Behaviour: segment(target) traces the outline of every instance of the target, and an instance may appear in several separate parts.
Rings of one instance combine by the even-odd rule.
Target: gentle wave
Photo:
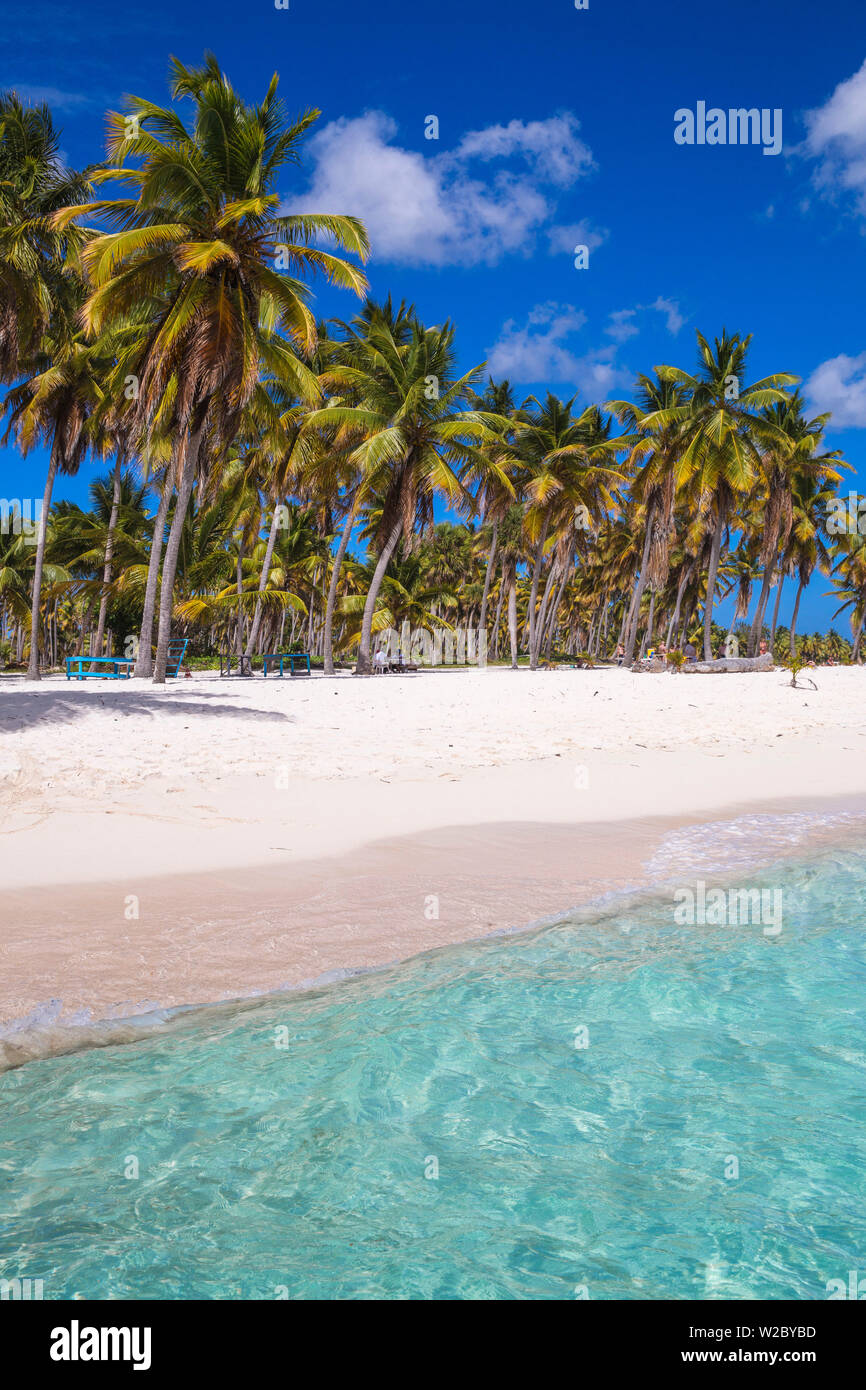
[[[841,849],[753,876],[785,892],[784,931],[770,939],[758,927],[680,926],[665,895],[529,932],[432,952],[400,966],[302,994],[186,1013],[135,1043],[35,1062],[2,1077],[0,1276],[43,1278],[47,1298],[698,1298],[824,1298],[828,1282],[861,1267],[866,1234],[861,1188],[866,1156],[866,934],[866,850]]]

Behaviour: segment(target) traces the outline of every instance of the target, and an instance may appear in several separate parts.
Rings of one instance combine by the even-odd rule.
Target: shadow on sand
[[[277,711],[244,708],[231,701],[236,688],[210,692],[190,688],[191,683],[161,689],[145,683],[122,682],[124,689],[93,689],[93,682],[56,682],[50,677],[40,684],[26,683],[19,676],[0,677],[0,736],[42,723],[68,724],[96,709],[112,710],[117,716],[136,715],[156,716],[177,715],[186,718],[194,714],[217,716],[228,714],[233,718],[273,722],[296,722],[290,715]]]

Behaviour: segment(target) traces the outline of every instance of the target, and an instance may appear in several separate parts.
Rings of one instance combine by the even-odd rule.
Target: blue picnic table
[[[66,679],[71,679],[74,673],[76,679],[80,680],[89,678],[128,679],[135,661],[125,658],[80,656],[66,657]],[[89,667],[109,669],[84,669]]]
[[[309,675],[311,671],[310,658],[310,653],[268,653],[262,655],[263,667],[263,674],[266,678],[268,674],[268,667],[270,663],[279,663],[279,674],[282,678],[284,674],[284,663],[288,662],[291,676],[295,675],[295,663]]]

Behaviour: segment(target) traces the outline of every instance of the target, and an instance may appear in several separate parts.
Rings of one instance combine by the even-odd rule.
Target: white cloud
[[[803,390],[808,401],[819,412],[832,411],[831,426],[838,428],[866,428],[866,351],[856,356],[839,355],[820,364],[804,383]]]
[[[656,311],[665,316],[667,331],[676,336],[685,321],[676,301],[659,296],[652,304],[639,304],[635,308],[615,311],[609,315],[609,323],[604,332],[618,342],[622,342],[638,334],[640,330],[637,320],[637,314],[649,311]]]
[[[853,193],[859,211],[866,216],[866,60],[857,72],[839,84],[824,105],[805,113],[807,136],[799,151],[818,161],[814,177],[817,188],[831,197],[841,192]]]
[[[487,368],[494,377],[506,377],[517,382],[568,383],[573,389],[580,389],[585,398],[600,399],[608,395],[613,386],[631,378],[629,373],[624,373],[615,363],[616,348],[612,345],[583,353],[575,352],[568,342],[586,324],[586,315],[572,305],[550,302],[535,307],[529,314],[525,325],[520,326],[513,320],[506,321],[496,344],[488,350]]]
[[[458,144],[454,158],[459,162],[469,158],[488,160],[520,155],[539,178],[562,187],[570,187],[583,173],[595,167],[591,151],[578,137],[579,122],[570,112],[543,121],[525,122],[515,119],[506,126],[499,125],[468,133]]]
[[[284,210],[351,213],[366,222],[374,257],[398,263],[431,265],[495,263],[508,254],[531,254],[538,236],[557,210],[554,195],[541,190],[567,188],[592,166],[591,153],[577,135],[578,121],[568,113],[544,121],[511,123],[465,134],[453,151],[412,150],[395,143],[397,123],[382,111],[371,111],[355,119],[342,118],[327,125],[310,140],[307,150],[313,169],[310,187]],[[490,170],[491,162],[508,158],[528,167]]]
[[[604,331],[618,342],[622,342],[638,334],[640,330],[634,321],[637,313],[637,309],[625,309],[610,313],[610,323]]]
[[[597,249],[606,240],[607,234],[605,229],[591,227],[588,221],[585,219],[577,223],[554,225],[547,230],[546,235],[550,254],[564,253],[573,257],[576,246],[586,246],[590,253]]]
[[[679,304],[675,301],[659,296],[651,305],[646,306],[661,313],[665,316],[667,330],[675,337],[685,322],[685,318],[680,311]]]

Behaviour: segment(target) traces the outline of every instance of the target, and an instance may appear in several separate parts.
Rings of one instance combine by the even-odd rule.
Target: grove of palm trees
[[[42,445],[48,473],[22,524],[7,498],[0,541],[0,658],[35,681],[72,655],[135,655],[135,674],[163,683],[170,638],[188,638],[187,663],[215,664],[219,655],[303,649],[330,674],[338,663],[369,674],[377,635],[387,629],[462,629],[486,635],[490,661],[534,668],[554,660],[635,663],[656,642],[676,649],[691,640],[705,659],[718,654],[730,627],[750,656],[764,640],[779,659],[859,661],[866,610],[866,551],[861,534],[834,534],[829,519],[849,464],[824,442],[830,418],[810,417],[793,363],[753,381],[748,332],[698,333],[694,362],[658,365],[636,380],[631,398],[584,403],[579,385],[569,401],[550,393],[518,401],[510,382],[490,378],[484,361],[464,369],[455,324],[426,325],[416,305],[367,297],[367,231],[353,213],[282,215],[286,180],[319,113],[288,118],[274,77],[259,105],[247,104],[210,54],[199,69],[172,60],[170,105],[136,97],[109,118],[105,154],[85,171],[68,171],[59,157],[60,133],[47,105],[26,105],[11,91],[0,98],[0,349],[5,439],[25,454]],[[852,638],[797,632],[802,591],[812,582],[832,587]],[[92,474],[89,508],[53,500],[57,481],[88,468]],[[345,313],[322,322],[309,309],[317,281],[345,293]],[[714,615],[727,597],[735,600],[733,621],[722,628]]]

